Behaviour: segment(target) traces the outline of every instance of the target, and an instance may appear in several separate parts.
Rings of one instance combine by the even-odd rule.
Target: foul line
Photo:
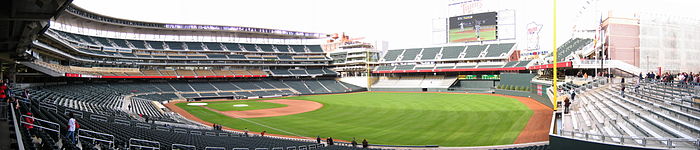
[[[280,129],[279,129],[272,127],[259,123],[257,123],[257,122],[242,118],[240,118],[229,116],[230,117],[237,119],[241,119],[241,120],[249,122],[255,124],[268,128],[282,132],[293,135],[293,136],[304,137],[306,137],[295,133],[294,133]]]

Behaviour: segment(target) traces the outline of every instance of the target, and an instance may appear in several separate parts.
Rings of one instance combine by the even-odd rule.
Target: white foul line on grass
[[[262,124],[249,120],[242,118],[237,118],[235,119],[240,119],[248,122],[262,126],[268,128],[282,132],[296,136],[300,137],[304,137],[304,136],[294,133],[280,129],[275,128]]]

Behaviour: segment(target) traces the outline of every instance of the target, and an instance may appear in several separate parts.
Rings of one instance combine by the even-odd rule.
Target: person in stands
[[[249,132],[247,128],[246,129],[245,127],[244,132],[245,137],[248,137],[249,136],[248,132]]]
[[[564,98],[564,105],[565,107],[564,114],[568,114],[569,112],[569,107],[571,104],[570,100],[568,99],[570,98]]]
[[[625,88],[624,84],[622,84],[621,89],[620,93],[621,91],[621,95],[624,99],[625,97],[625,96],[624,92],[626,87]]]
[[[28,116],[24,118],[26,123],[25,125],[24,123],[24,126],[27,130],[30,135],[34,135],[35,133],[33,129],[34,127],[34,121],[33,116],[31,112],[27,112],[26,115]]]
[[[321,139],[320,136],[317,136],[316,140],[319,145],[321,143]]]
[[[77,127],[77,122],[74,117],[74,115],[73,113],[69,113],[68,116],[69,119],[67,124],[68,126],[68,131],[66,135],[66,137],[69,141],[70,139],[71,144],[76,144],[75,132]]]
[[[261,134],[262,138],[263,136],[264,138],[266,131],[262,131]]]
[[[357,147],[358,143],[356,141],[354,137],[353,136],[353,141],[352,139],[351,144],[353,148]]]
[[[328,137],[326,141],[327,141],[327,143],[329,146],[334,145],[332,137]]]
[[[368,148],[368,143],[366,139],[363,139],[362,143],[362,147],[364,148]]]

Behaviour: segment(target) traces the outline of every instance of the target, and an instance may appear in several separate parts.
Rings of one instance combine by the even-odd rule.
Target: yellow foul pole
[[[557,76],[557,65],[558,61],[557,54],[557,43],[556,45],[557,37],[557,20],[557,9],[556,11],[557,5],[557,0],[553,0],[553,50],[553,81],[552,85],[553,89],[553,100],[552,98],[553,104],[553,110],[557,110],[558,91],[557,84],[558,77]]]
[[[370,64],[369,64],[371,60],[371,54],[369,49],[366,49],[366,63],[367,79],[367,90],[370,91],[371,85],[371,77],[370,79],[371,73]]]

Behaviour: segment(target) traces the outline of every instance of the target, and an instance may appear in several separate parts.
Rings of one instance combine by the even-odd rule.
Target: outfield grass
[[[358,93],[288,97],[283,99],[311,100],[324,104],[323,108],[313,111],[294,115],[274,117],[239,119],[230,118],[197,106],[188,106],[183,103],[176,104],[195,116],[207,121],[238,129],[248,128],[252,131],[261,131],[265,130],[269,133],[311,137],[319,136],[324,137],[331,136],[336,139],[351,140],[353,136],[360,140],[365,138],[373,144],[412,145],[469,146],[512,144],[529,119],[533,112],[517,100],[511,98],[483,95],[448,94],[434,93],[373,93],[366,92]]]
[[[247,110],[266,109],[273,108],[286,107],[287,105],[282,104],[265,102],[251,101],[219,101],[215,102],[206,102],[208,103],[207,107],[220,111],[243,111]],[[232,105],[236,105],[237,104],[245,104],[249,105],[245,107],[235,107]]]

